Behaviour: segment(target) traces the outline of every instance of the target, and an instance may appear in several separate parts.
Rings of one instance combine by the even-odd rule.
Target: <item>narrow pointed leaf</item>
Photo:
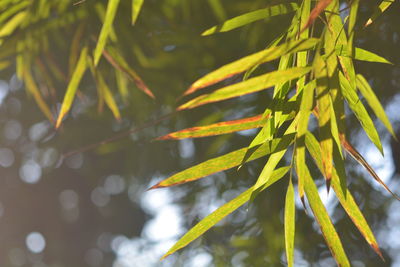
[[[299,51],[307,50],[313,48],[320,40],[313,38],[308,38],[310,39],[292,41],[285,43],[279,46],[274,46],[254,54],[245,57],[231,63],[225,65],[201,78],[194,83],[192,85],[183,95],[187,95],[192,93],[202,88],[216,83],[232,76],[236,74],[241,73],[251,68],[256,65],[277,59],[281,56],[286,54],[295,53]]]
[[[132,25],[135,25],[136,22],[139,14],[141,10],[144,0],[132,0],[132,19],[131,21]]]
[[[220,101],[256,92],[266,89],[278,83],[289,81],[302,76],[309,72],[311,69],[310,67],[306,67],[296,68],[297,67],[285,70],[280,70],[272,72],[252,78],[248,80],[237,83],[217,90],[209,94],[205,94],[198,97],[178,107],[177,111],[178,110],[190,109],[206,104]]]
[[[70,81],[67,88],[62,104],[58,118],[56,124],[56,129],[60,126],[62,121],[64,117],[70,109],[74,99],[80,82],[86,70],[87,66],[87,47],[86,47],[81,50],[80,56]]]
[[[346,186],[345,189],[341,184],[341,180],[335,168],[334,167],[332,178],[332,187],[336,194],[336,195],[344,209],[355,225],[363,236],[367,242],[375,251],[381,258],[383,258],[382,254],[380,250],[377,242],[374,235],[367,222],[360,210],[351,193]],[[319,149],[318,142],[314,136],[309,132],[306,137],[306,142],[307,148],[315,162],[317,166],[321,172],[323,171],[322,160],[318,150]]]
[[[342,143],[347,152],[360,164],[367,170],[374,179],[386,189],[386,191],[390,193],[394,197],[398,200],[400,201],[400,198],[388,188],[388,187],[376,173],[373,169],[362,156],[346,139],[342,139]]]
[[[235,167],[242,163],[242,160],[248,148],[243,148],[206,161],[180,172],[170,177],[151,187],[150,189],[172,186],[188,182],[197,180],[206,176]],[[294,134],[289,134],[281,138],[277,138],[260,146],[254,147],[253,146],[254,152],[246,161],[247,162],[257,159],[273,152],[279,151],[286,148],[287,144],[290,144],[294,138]]]
[[[285,4],[280,4],[261,9],[244,14],[225,21],[225,22],[219,25],[211,27],[202,33],[203,36],[205,36],[220,32],[226,32],[240,27],[262,19],[266,19],[274,16],[286,14],[295,11],[299,6],[295,3],[287,3]]]
[[[106,15],[104,21],[99,37],[96,47],[94,51],[94,61],[95,65],[97,65],[99,61],[106,44],[107,40],[112,28],[112,26],[120,0],[108,0],[107,10],[106,11]]]
[[[294,262],[294,248],[295,226],[295,211],[294,190],[291,178],[290,178],[286,195],[285,206],[284,226],[285,230],[285,242],[286,254],[288,265],[288,267],[292,267]]]
[[[348,103],[350,108],[354,113],[357,118],[360,122],[367,135],[383,155],[383,150],[381,142],[377,131],[373,123],[373,122],[364,106],[356,93],[355,88],[351,88],[351,87],[348,81],[340,71],[339,77],[343,95]]]
[[[338,265],[344,267],[350,266],[348,259],[345,252],[341,241],[336,231],[326,210],[322,202],[318,193],[318,190],[311,176],[307,167],[306,166],[305,185],[305,192],[312,211],[324,237],[329,248]]]
[[[3,25],[0,28],[0,39],[11,34],[19,27],[26,17],[28,13],[25,11],[21,11],[10,19]],[[2,42],[2,40],[1,39],[0,42],[0,46]]]
[[[192,228],[177,242],[169,250],[162,258],[163,259],[168,256],[172,254],[178,250],[183,248],[203,234],[212,227],[228,215],[240,207],[248,201],[249,201],[252,192],[252,188],[250,188],[244,192],[237,197],[220,207],[216,210],[207,216],[198,223]],[[269,183],[264,186],[261,190],[264,190],[271,185],[280,179],[286,174],[290,167],[283,167],[274,171]]]
[[[117,50],[110,47],[108,47],[107,50],[103,51],[103,54],[107,61],[114,67],[125,74],[126,74],[129,79],[134,82],[137,87],[142,91],[149,96],[154,99],[155,97],[151,90],[148,87],[136,72],[133,68],[130,67],[123,57],[119,54]]]
[[[303,31],[309,27],[314,23],[317,18],[325,9],[332,1],[333,0],[319,0],[318,2],[311,12],[309,18],[307,22],[303,27],[301,31]]]
[[[382,13],[386,11],[386,9],[390,7],[395,1],[396,0],[383,0],[375,10],[371,17],[369,18],[364,26],[365,27],[366,27],[373,23]]]
[[[394,138],[397,138],[392,126],[392,125],[387,116],[379,100],[370,86],[367,80],[360,74],[358,74],[357,77],[357,86],[360,91],[367,101],[369,105],[376,115],[379,120],[381,120],[381,121]]]
[[[263,114],[261,114],[256,116],[247,118],[230,121],[221,122],[212,124],[211,125],[194,127],[174,132],[158,138],[155,140],[164,140],[171,139],[178,140],[176,139],[195,138],[218,135],[240,131],[256,128],[262,127],[267,121],[269,116],[263,118]]]
[[[382,57],[370,51],[361,48],[355,47],[354,51],[354,55],[350,56],[352,55],[347,51],[347,46],[343,45],[339,45],[337,46],[336,47],[336,53],[338,56],[347,57],[351,57],[354,59],[362,61],[372,62],[389,64],[393,65],[393,63]]]

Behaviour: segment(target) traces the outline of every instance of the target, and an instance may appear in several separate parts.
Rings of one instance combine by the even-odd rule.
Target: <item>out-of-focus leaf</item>
[[[107,39],[111,31],[112,27],[112,26],[120,0],[109,0],[108,2],[105,19],[102,27],[96,47],[94,51],[94,61],[95,65],[97,65],[99,61],[106,44]]]
[[[236,74],[241,73],[247,70],[256,65],[277,59],[281,56],[286,54],[295,53],[299,51],[307,50],[313,48],[319,41],[319,39],[309,38],[310,39],[302,40],[290,41],[279,46],[274,46],[264,50],[248,56],[242,58],[238,60],[231,63],[225,65],[201,78],[192,84],[190,88],[183,94],[186,95],[190,94],[202,88],[216,83],[232,76]]]
[[[307,22],[304,26],[301,31],[303,31],[312,25],[316,19],[325,9],[332,1],[333,0],[319,0],[318,2],[311,12],[309,18]]]
[[[332,187],[336,194],[336,195],[344,209],[355,225],[368,243],[381,258],[383,259],[382,255],[377,242],[372,231],[369,226],[365,218],[361,212],[351,193],[348,189],[346,185],[344,188],[341,184],[341,180],[335,168],[334,167],[332,177]],[[315,162],[317,166],[322,173],[323,170],[322,161],[321,156],[319,152],[319,145],[317,140],[311,133],[307,133],[306,138],[306,142],[307,148]]]
[[[14,4],[10,7],[8,8],[4,11],[0,13],[0,25],[2,25],[4,21],[5,21],[10,17],[22,9],[30,5],[29,1],[19,1],[19,2]]]
[[[141,10],[144,0],[132,0],[132,8],[131,17],[132,15],[131,21],[132,25],[135,25],[136,22],[139,14]]]
[[[163,259],[168,256],[172,254],[178,250],[186,246],[191,242],[196,239],[228,215],[237,209],[244,204],[251,198],[252,188],[250,188],[244,192],[237,197],[220,207],[212,213],[207,216],[192,228],[177,242],[169,250],[162,258]],[[264,190],[271,185],[280,179],[286,174],[290,167],[283,167],[274,171],[269,182],[261,189]]]
[[[43,113],[49,120],[52,123],[54,123],[54,119],[49,107],[43,98],[41,93],[34,80],[32,76],[30,68],[26,65],[23,72],[23,79],[28,90],[33,96],[40,109]]]
[[[104,56],[109,63],[113,66],[120,71],[121,71],[127,75],[130,80],[134,82],[137,87],[142,91],[149,96],[154,99],[155,97],[151,90],[150,90],[134,69],[132,69],[121,55],[114,49],[110,47],[105,51],[103,51]]]
[[[128,87],[128,80],[124,73],[116,69],[115,70],[115,76],[118,89],[124,103],[127,103],[128,101],[129,92]]]
[[[349,262],[343,247],[342,243],[336,231],[326,210],[322,202],[318,193],[318,190],[310,174],[307,166],[305,166],[305,192],[310,206],[315,218],[319,225],[322,233],[330,250],[338,265],[339,266],[350,266]]]
[[[357,86],[360,91],[367,101],[369,105],[376,115],[378,119],[380,119],[387,129],[392,135],[393,137],[397,139],[396,135],[393,129],[392,125],[387,116],[379,100],[370,86],[367,80],[360,74],[358,74],[357,77]]]
[[[336,53],[338,56],[347,57],[351,57],[357,60],[371,62],[383,63],[388,64],[392,64],[393,66],[393,63],[392,63],[386,59],[374,53],[361,48],[356,47],[354,50],[354,54],[352,57],[351,55],[348,51],[347,46],[343,45],[338,45],[336,48]]]
[[[257,92],[270,87],[278,83],[282,83],[299,77],[304,75],[310,71],[312,67],[303,67],[299,68],[295,67],[290,69],[284,70],[280,70],[272,72],[252,78],[248,80],[237,83],[217,90],[209,94],[205,94],[195,98],[182,105],[177,108],[177,110],[181,110],[194,108],[206,104],[216,102],[232,98],[251,93]]]
[[[11,65],[11,62],[9,61],[0,61],[0,71],[7,68]]]
[[[225,170],[235,167],[242,163],[242,159],[247,151],[247,147],[246,147],[206,161],[180,172],[170,177],[151,187],[150,189],[153,189],[163,187],[167,187],[188,182],[197,180],[203,177]],[[273,152],[279,151],[287,148],[284,146],[291,143],[294,138],[294,134],[289,134],[277,139],[267,142],[260,146],[253,147],[254,153],[244,162],[248,162],[257,159]]]
[[[265,124],[269,117],[269,116],[263,118],[263,114],[261,114],[256,116],[247,118],[230,121],[215,123],[210,125],[194,127],[186,129],[171,133],[161,137],[157,138],[157,140],[176,139],[194,138],[210,136],[218,135],[240,131],[261,127]]]
[[[297,3],[290,3],[280,4],[261,9],[244,14],[225,21],[225,22],[219,25],[211,27],[202,33],[203,36],[205,36],[220,32],[226,32],[248,24],[249,24],[258,20],[269,18],[274,16],[286,14],[295,11],[298,7]]]
[[[86,46],[81,50],[80,56],[70,81],[67,88],[62,104],[58,118],[56,124],[56,129],[60,126],[62,121],[64,117],[70,109],[73,101],[75,97],[79,84],[86,70],[87,66],[87,54],[88,50]]]
[[[2,38],[11,34],[15,31],[17,27],[19,27],[26,17],[28,13],[25,11],[21,11],[6,22],[0,29],[0,46],[2,42],[1,38]]]
[[[79,55],[80,46],[84,31],[85,27],[85,24],[81,23],[83,24],[80,24],[75,32],[72,40],[71,45],[69,60],[69,75],[72,75],[74,68],[78,59]]]
[[[342,143],[347,152],[360,164],[366,169],[375,180],[379,183],[394,197],[398,200],[400,201],[400,198],[388,188],[388,187],[380,178],[373,169],[362,156],[346,139],[342,139]]]
[[[226,20],[226,15],[223,4],[222,5],[221,0],[208,0],[208,2],[213,12],[220,22]]]
[[[291,178],[290,178],[286,195],[285,206],[284,226],[285,230],[285,242],[286,254],[288,265],[288,267],[292,267],[294,262],[294,248],[295,226],[295,211],[294,190]]]
[[[383,150],[379,136],[377,131],[373,123],[373,122],[364,106],[356,93],[355,88],[351,88],[351,87],[348,81],[340,71],[339,75],[342,92],[348,103],[350,108],[354,113],[361,124],[367,135],[383,155]]]
[[[365,27],[366,27],[373,23],[386,9],[390,7],[391,4],[395,2],[395,0],[383,0],[375,10],[371,17],[369,18],[364,26]]]
[[[323,173],[326,180],[327,189],[329,193],[332,170],[333,166],[332,158],[333,150],[333,144],[331,132],[331,122],[330,124],[331,116],[331,104],[329,90],[329,68],[328,66],[329,62],[326,62],[319,53],[315,56],[314,65],[314,71],[317,84],[316,92],[317,96],[317,106],[319,113],[318,121],[319,127],[320,138],[320,142],[324,171]]]

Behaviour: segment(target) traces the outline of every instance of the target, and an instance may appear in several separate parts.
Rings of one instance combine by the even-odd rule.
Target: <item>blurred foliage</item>
[[[139,201],[143,190],[151,184],[149,177],[165,177],[172,172],[249,145],[249,138],[254,132],[224,135],[180,142],[149,142],[154,138],[195,125],[206,125],[218,122],[229,121],[262,114],[269,104],[275,126],[288,127],[294,116],[285,117],[284,108],[297,115],[301,101],[293,108],[285,94],[276,93],[282,88],[296,84],[285,82],[300,77],[290,96],[299,96],[306,80],[301,78],[310,68],[293,75],[286,62],[296,62],[286,48],[272,60],[281,59],[279,66],[275,61],[252,68],[263,61],[256,61],[245,68],[243,61],[231,69],[250,70],[244,77],[225,73],[219,78],[213,78],[213,83],[225,79],[220,85],[233,88],[214,97],[216,86],[194,93],[196,101],[179,98],[194,80],[216,68],[255,52],[285,44],[280,35],[292,27],[285,39],[309,38],[303,30],[306,20],[292,20],[296,10],[304,10],[305,2],[314,7],[314,2],[254,1],[155,1],[21,1],[3,0],[0,4],[0,68],[2,78],[13,77],[7,87],[13,88],[2,105],[2,125],[4,134],[18,124],[23,133],[3,137],[2,146],[12,150],[15,163],[4,170],[6,179],[3,193],[5,210],[17,210],[17,214],[4,214],[10,221],[1,222],[0,227],[10,235],[4,237],[0,264],[7,266],[14,264],[10,257],[25,235],[34,229],[39,229],[46,237],[48,247],[42,257],[28,256],[25,265],[40,261],[53,266],[86,266],[89,255],[96,254],[97,265],[110,266],[113,259],[113,250],[102,248],[99,241],[105,233],[121,234],[130,237],[139,235],[146,218]],[[251,204],[247,204],[205,234],[191,249],[166,259],[165,264],[184,265],[201,248],[213,257],[214,265],[275,266],[285,265],[284,212],[287,183],[285,178],[258,195]],[[297,50],[298,67],[312,66],[315,77],[323,80],[325,75],[318,77],[318,55],[332,49],[324,22],[338,16],[343,21],[350,11],[349,23],[355,23],[355,45],[380,55],[395,64],[399,62],[399,54],[394,52],[399,36],[399,18],[392,10],[398,8],[397,2],[380,16],[374,15],[387,8],[376,9],[380,3],[346,2],[340,3],[341,16],[331,15],[338,11],[322,11],[326,7],[339,9],[338,1],[320,1],[311,13],[322,12],[314,22],[312,34],[322,44]],[[260,158],[235,170],[230,170],[173,190],[175,199],[182,206],[185,227],[189,228],[210,212],[210,208],[229,201],[253,185],[264,164]],[[296,225],[294,252],[295,263],[330,265],[334,263],[317,226],[303,211],[298,202],[296,206]],[[364,227],[361,235],[336,202],[328,211],[351,262],[362,262],[365,266],[390,265],[391,259],[383,247],[384,264],[368,247],[360,242],[363,234],[368,241],[369,230]],[[349,177],[360,175],[346,158],[348,186],[374,233],[387,216],[384,208],[389,207],[389,200],[363,180]],[[364,75],[373,88],[394,88],[374,91],[384,102],[390,100],[398,88],[398,68],[388,65],[354,62],[355,69]],[[58,199],[67,188],[79,194],[79,219],[54,221],[60,211]],[[122,175],[126,185],[123,193],[110,196],[111,200],[103,206],[93,205],[93,194],[107,187],[101,186],[113,174]],[[244,84],[277,68],[283,72],[276,75],[274,95],[266,92],[245,96],[237,90],[248,88],[248,93],[265,89],[266,84],[252,90],[260,83]],[[332,143],[337,142],[336,135],[341,134],[357,145],[358,127],[353,116],[347,116],[347,130],[340,129],[341,110],[337,116],[338,132],[327,133]],[[324,188],[323,178],[308,155],[298,166],[307,166],[318,187]],[[23,172],[34,163],[40,167],[43,178],[38,182],[25,182]],[[205,96],[210,98],[203,103],[225,100],[227,91],[240,98],[176,113],[172,111],[178,106],[181,110],[196,107]],[[311,192],[310,181],[304,180],[305,192],[316,217],[321,214],[321,206],[315,207],[315,191]],[[43,115],[17,91],[19,79],[23,81],[27,92],[36,102]],[[369,113],[349,104],[364,125]],[[331,35],[348,33],[349,43],[353,42],[353,30],[339,28]],[[228,32],[202,37],[201,33],[209,28]],[[290,148],[281,165],[291,165],[293,152]],[[224,133],[259,127],[265,119],[251,126],[220,132]],[[366,130],[379,148],[379,142],[370,125]],[[348,58],[340,49],[332,47],[339,59]],[[318,133],[316,118],[310,118],[313,133]],[[370,108],[382,120],[382,109],[376,110],[376,102]],[[238,16],[248,12],[249,26]],[[44,132],[37,137],[33,134],[35,125]],[[266,181],[256,182],[257,187],[265,188],[269,175]],[[368,97],[363,86],[365,99],[369,104],[376,99]],[[307,56],[304,52],[311,48],[318,53]],[[282,137],[283,131],[278,129],[272,138]],[[196,83],[190,87],[192,92],[203,86]],[[338,154],[332,154],[339,172]],[[346,259],[336,254],[338,261],[346,265]],[[329,147],[321,156],[329,160]],[[348,190],[332,182],[335,190]],[[295,149],[303,147],[298,136]],[[335,56],[321,55],[323,62]],[[193,144],[195,153],[185,152]],[[364,28],[365,23],[371,17],[372,24]],[[112,112],[102,112],[105,104]],[[48,164],[42,157],[54,158]],[[97,253],[82,253],[95,248]],[[352,87],[355,81],[345,77]],[[320,167],[325,175],[329,167]],[[25,183],[14,179],[18,174]],[[356,96],[351,89],[348,98]],[[326,86],[317,80],[317,87]],[[333,245],[334,249],[341,250],[340,245]],[[323,140],[324,132],[316,135]],[[74,233],[67,232],[72,224]],[[60,123],[66,116],[65,127]],[[318,221],[325,227],[330,223]],[[44,113],[48,121],[41,121]],[[351,19],[358,12],[357,20]],[[30,204],[18,206],[18,202]],[[82,163],[73,165],[74,160]]]

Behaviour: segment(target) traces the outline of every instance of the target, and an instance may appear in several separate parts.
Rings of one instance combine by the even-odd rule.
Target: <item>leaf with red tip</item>
[[[249,188],[249,189],[227,203],[220,207],[216,210],[207,216],[198,223],[192,228],[171,247],[168,251],[161,259],[163,259],[181,249],[196,239],[228,215],[240,207],[244,204],[250,199],[252,192],[253,188]],[[283,177],[291,167],[287,166],[278,169],[274,171],[268,183],[263,186],[262,190],[264,190],[271,185]]]
[[[341,185],[341,180],[338,173],[334,167],[332,175],[332,187],[335,192],[338,199],[346,212],[367,242],[383,260],[383,257],[373,233],[368,224],[365,218],[361,212],[351,193],[348,188]],[[322,160],[319,149],[319,145],[317,140],[311,133],[307,133],[306,138],[306,143],[307,149],[310,153],[314,161],[321,172],[323,171]]]
[[[188,138],[195,138],[211,136],[225,134],[240,131],[261,127],[265,124],[269,117],[263,117],[263,113],[259,115],[247,118],[235,120],[216,123],[210,125],[194,127],[174,132],[158,138],[155,140],[166,140],[171,139],[176,140]]]
[[[150,189],[153,189],[163,187],[168,187],[188,182],[194,181],[209,175],[232,168],[241,164],[246,152],[248,148],[246,147],[215,158],[206,161],[180,172],[170,177],[151,187]],[[254,153],[244,161],[247,162],[257,159],[271,153],[279,151],[286,148],[285,146],[293,140],[295,134],[289,134],[277,139],[267,142],[260,146],[253,147]]]
[[[241,73],[259,64],[274,60],[286,54],[295,53],[301,51],[307,50],[313,48],[319,41],[319,39],[313,38],[306,39],[297,40],[293,41],[290,41],[279,46],[274,46],[269,48],[245,57],[231,63],[227,64],[197,80],[183,95],[187,95],[207,86],[211,85],[228,78],[236,74]]]
[[[308,20],[304,27],[302,28],[301,32],[303,31],[312,25],[316,19],[325,9],[332,1],[333,0],[319,0],[318,2],[311,12]]]
[[[304,75],[311,71],[311,67],[294,67],[294,68],[283,70],[279,70],[275,71],[262,75],[219,89],[209,94],[201,95],[195,98],[180,106],[179,106],[177,110],[181,110],[194,108],[203,105],[228,99],[256,92],[269,88],[277,84],[286,82],[295,79]]]

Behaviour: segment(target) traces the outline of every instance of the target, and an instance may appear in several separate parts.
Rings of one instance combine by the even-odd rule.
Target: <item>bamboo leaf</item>
[[[232,76],[236,74],[241,73],[251,68],[256,65],[277,59],[281,56],[286,54],[295,53],[299,51],[307,50],[313,48],[320,40],[313,38],[308,38],[310,39],[302,40],[290,41],[279,46],[274,46],[264,50],[251,55],[245,57],[233,62],[225,65],[201,78],[194,83],[193,82],[192,86],[183,94],[186,95],[190,94],[202,88],[216,83]]]
[[[400,198],[388,188],[388,187],[380,178],[373,169],[362,156],[346,139],[342,139],[342,143],[347,152],[360,164],[369,172],[372,177],[386,189],[386,191],[390,193],[394,197],[398,200],[400,201]]]
[[[285,222],[284,221],[285,229],[285,244],[288,267],[292,267],[294,262],[294,248],[295,226],[295,211],[294,190],[291,178],[290,178],[286,195],[285,206],[285,214],[284,218]]]
[[[388,64],[392,64],[393,66],[393,63],[392,63],[386,59],[370,51],[360,48],[356,47],[354,51],[354,55],[352,57],[351,55],[347,50],[347,46],[343,45],[338,45],[336,48],[336,53],[338,56],[347,57],[351,57],[357,60],[371,62],[383,63]]]
[[[211,27],[202,33],[202,37],[203,36],[211,35],[220,32],[226,32],[243,26],[262,19],[266,19],[271,17],[290,13],[296,10],[299,6],[295,2],[290,3],[280,4],[250,12],[244,14],[225,21],[225,22],[219,25]]]
[[[319,0],[318,2],[311,12],[309,18],[307,22],[304,26],[301,31],[302,32],[312,25],[316,19],[325,9],[332,1],[333,0]]]
[[[232,168],[241,164],[247,150],[247,147],[229,153],[222,156],[211,159],[187,169],[176,174],[151,187],[150,189],[172,186],[192,181],[194,181],[209,175]],[[289,134],[277,139],[267,142],[260,146],[253,147],[254,153],[244,161],[247,162],[257,159],[273,152],[276,152],[286,148],[292,141],[294,137],[294,134]]]
[[[311,176],[307,167],[305,167],[305,192],[312,211],[319,225],[323,235],[330,250],[338,265],[339,266],[350,266],[348,259],[345,252],[341,241],[336,231],[326,210],[322,202],[318,193],[318,190]]]
[[[172,254],[178,250],[186,246],[194,240],[196,239],[228,215],[240,207],[248,201],[249,201],[252,192],[252,188],[250,188],[244,192],[237,197],[220,207],[212,213],[207,216],[198,223],[185,234],[179,241],[175,243],[161,259],[163,259]],[[264,186],[261,190],[264,190],[271,185],[280,179],[286,174],[290,167],[283,167],[274,171],[269,183]]]
[[[131,21],[132,25],[135,25],[136,22],[139,14],[141,10],[144,0],[132,0],[132,17]]]
[[[218,135],[240,131],[256,128],[262,127],[268,120],[269,116],[264,117],[262,114],[256,116],[237,120],[221,122],[212,124],[211,125],[194,127],[174,132],[158,138],[155,140],[166,140],[171,139],[178,140],[176,139],[195,138]]]
[[[56,124],[56,129],[60,126],[63,119],[70,109],[73,101],[75,97],[79,84],[86,70],[87,66],[87,54],[88,50],[87,47],[84,47],[81,52],[79,58],[72,76],[67,88],[63,101],[58,118]]]
[[[15,15],[4,24],[0,29],[0,46],[2,42],[2,40],[1,39],[13,33],[21,24],[25,19],[28,13],[25,11],[21,11]]]
[[[112,26],[116,13],[119,4],[119,0],[109,0],[108,2],[105,19],[102,27],[96,47],[94,51],[94,62],[96,66],[97,66],[107,41],[107,39],[112,29]]]
[[[348,103],[350,108],[354,113],[357,118],[360,122],[362,126],[370,140],[374,143],[383,156],[383,150],[379,136],[377,131],[373,123],[373,122],[364,106],[355,91],[350,85],[348,81],[340,71],[339,76],[343,95]]]
[[[383,13],[396,1],[394,0],[383,0],[375,10],[371,17],[369,18],[364,26],[365,27],[369,26],[371,24]]]
[[[119,54],[117,50],[110,47],[108,47],[104,52],[103,50],[103,54],[107,61],[114,67],[125,74],[126,74],[129,79],[134,82],[138,89],[142,91],[149,96],[154,99],[155,97],[151,90],[148,87],[136,72],[133,68],[130,67],[123,57]]]
[[[342,180],[334,167],[332,178],[332,187],[335,191],[336,195],[342,206],[353,222],[363,236],[367,242],[383,260],[383,257],[373,233],[368,224],[365,218],[361,212],[351,193],[348,189],[346,185],[344,188],[341,184]],[[312,134],[308,133],[306,137],[306,142],[307,148],[315,162],[317,166],[322,173],[323,170],[322,161],[321,156],[318,151],[318,142]]]
[[[303,67],[299,68],[295,67],[290,69],[284,70],[280,70],[272,72],[262,75],[231,85],[225,87],[217,90],[209,94],[205,94],[195,98],[182,105],[177,108],[177,110],[181,110],[194,108],[206,104],[216,102],[256,92],[266,89],[276,84],[285,82],[302,76],[309,72],[312,69],[309,67]]]
[[[370,86],[367,80],[360,74],[358,74],[357,77],[357,86],[360,91],[367,101],[369,105],[376,115],[379,120],[384,124],[387,129],[392,135],[393,137],[397,139],[396,135],[393,129],[392,125],[387,116],[379,100]]]

